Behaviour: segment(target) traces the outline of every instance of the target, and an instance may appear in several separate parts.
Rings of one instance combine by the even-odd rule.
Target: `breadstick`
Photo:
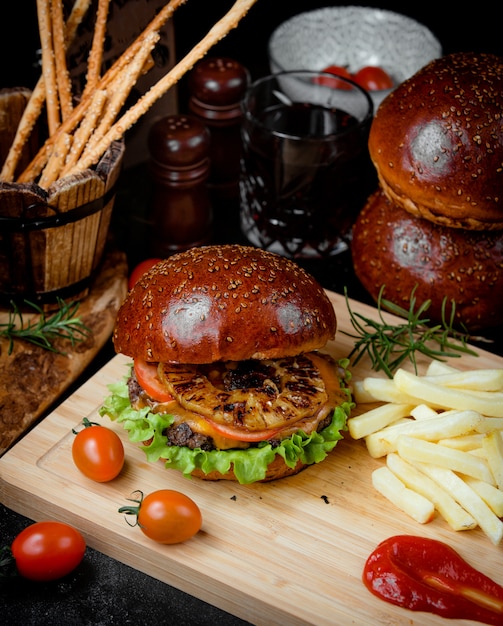
[[[57,180],[59,174],[69,150],[71,142],[71,137],[68,133],[63,133],[58,136],[58,140],[55,145],[50,157],[39,181],[39,186],[47,190],[51,184]]]
[[[66,59],[67,48],[62,4],[61,0],[51,0],[51,10],[53,29],[53,41],[55,61],[56,80],[61,110],[61,116],[63,120],[67,118],[71,112],[72,108],[72,97],[71,82]]]
[[[50,7],[50,0],[37,0],[37,7],[39,30],[42,53],[42,70],[45,82],[46,100],[49,134],[51,135],[55,133],[60,123],[59,112],[59,103],[57,93],[57,86],[53,45],[52,30],[52,21]]]
[[[75,174],[95,164],[107,150],[112,142],[121,139],[129,128],[136,123],[141,116],[145,114],[156,101],[161,97],[188,71],[192,68],[195,63],[207,53],[209,49],[229,33],[247,13],[256,0],[236,0],[232,8],[211,29],[207,34],[186,56],[155,84],[115,123],[101,140],[90,150],[85,159],[83,157],[68,174]]]
[[[24,147],[40,115],[45,99],[45,83],[42,75],[38,81],[27,104],[17,128],[16,133],[1,171],[0,176],[0,181],[11,182],[14,180],[15,171],[22,153]],[[76,0],[67,22],[66,35],[67,41],[71,42],[74,38],[78,27],[90,6],[91,0]]]
[[[159,30],[164,24],[173,14],[177,8],[186,2],[186,0],[171,0],[168,4],[163,7],[146,28],[118,59],[114,63],[100,80],[97,88],[102,89],[106,89],[107,85],[116,77],[131,60],[141,47],[146,36],[151,32]],[[56,135],[48,138],[37,154],[18,179],[18,182],[31,182],[39,175],[47,161],[52,146],[57,138]],[[82,119],[89,104],[90,100],[90,95],[85,98],[82,98],[79,104],[75,106],[72,113],[69,118],[62,123],[57,132],[72,132]]]
[[[89,139],[97,125],[97,121],[101,115],[107,98],[107,94],[106,90],[98,90],[94,92],[91,104],[88,108],[87,112],[80,125],[75,132],[71,147],[63,167],[58,177],[64,177],[69,170],[76,164],[82,153]]]
[[[155,32],[148,35],[143,46],[136,57],[121,75],[117,78],[116,82],[120,83],[116,88],[115,92],[109,100],[104,114],[83,153],[82,158],[86,160],[86,155],[92,150],[94,145],[106,134],[118,115],[130,92],[136,83],[151,52],[160,37],[159,33]],[[110,91],[114,85],[109,85]]]
[[[94,28],[93,39],[91,49],[88,58],[88,63],[86,79],[86,84],[82,96],[85,97],[90,94],[96,89],[101,73],[101,69],[103,54],[103,50],[110,0],[99,0],[98,5],[96,20]]]

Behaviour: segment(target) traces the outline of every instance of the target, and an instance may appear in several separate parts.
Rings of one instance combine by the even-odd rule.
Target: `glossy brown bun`
[[[297,474],[308,466],[300,461],[292,468],[287,466],[282,456],[277,454],[267,468],[265,478],[257,482],[269,482]],[[201,470],[197,468],[191,472],[191,476],[204,480],[211,481],[225,480],[236,481],[237,479],[232,470],[224,474],[215,470],[206,474]]]
[[[379,190],[370,197],[354,225],[351,252],[356,275],[373,298],[377,300],[381,286],[385,284],[384,298],[407,309],[412,288],[417,285],[415,294],[418,304],[431,298],[431,305],[426,315],[436,323],[442,320],[442,301],[445,296],[456,303],[456,325],[464,324],[469,331],[499,326],[503,317],[503,231],[470,231],[445,227],[414,216],[394,204]],[[450,315],[450,305],[446,311]]]
[[[370,130],[369,151],[383,190],[394,203],[413,214],[447,226],[478,230],[503,229],[503,59],[492,54],[454,53],[432,61],[399,86],[384,100],[377,111]]]
[[[292,261],[264,250],[236,245],[198,247],[175,255],[156,265],[141,278],[129,293],[118,313],[113,339],[116,352],[151,362],[210,363],[220,360],[236,360],[276,358],[295,355],[321,348],[336,335],[336,316],[330,300],[317,281]]]

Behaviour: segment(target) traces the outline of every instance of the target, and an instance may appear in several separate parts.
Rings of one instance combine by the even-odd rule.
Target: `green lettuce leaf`
[[[302,431],[298,431],[275,447],[267,442],[261,442],[255,446],[246,449],[214,450],[208,451],[168,445],[167,438],[163,433],[175,421],[172,416],[153,412],[147,407],[137,411],[130,406],[127,384],[129,374],[123,380],[109,386],[111,395],[106,398],[99,412],[101,416],[108,416],[111,420],[120,423],[128,433],[130,441],[137,443],[149,440],[149,445],[143,446],[148,461],[153,462],[163,459],[166,468],[179,470],[188,478],[194,469],[200,469],[205,473],[217,471],[223,474],[232,468],[239,483],[248,484],[264,479],[268,465],[273,461],[276,454],[281,455],[288,467],[293,468],[299,460],[306,465],[322,462],[343,436],[340,432],[347,430],[346,422],[354,405],[351,400],[350,391],[346,390],[349,399],[334,410],[331,423],[324,430],[307,435]],[[350,373],[346,370],[347,360],[338,362],[346,371],[346,379],[350,379]]]

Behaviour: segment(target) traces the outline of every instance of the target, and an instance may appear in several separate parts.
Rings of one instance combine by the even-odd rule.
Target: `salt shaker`
[[[249,73],[245,67],[233,59],[225,57],[208,57],[198,62],[188,77],[189,99],[188,105],[191,113],[196,116],[209,128],[211,137],[210,154],[210,173],[208,185],[213,197],[220,200],[237,199],[238,191],[241,150],[240,126],[241,122],[241,101],[249,82]]]
[[[204,124],[192,115],[175,114],[161,118],[151,126],[148,137],[148,147],[150,155],[149,169],[153,183],[153,188],[150,211],[152,255],[164,257],[179,251],[210,242],[212,235],[212,208],[207,185],[210,163],[209,155],[210,143],[210,133]]]

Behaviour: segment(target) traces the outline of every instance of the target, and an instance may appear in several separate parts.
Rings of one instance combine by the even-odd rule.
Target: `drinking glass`
[[[351,80],[321,72],[303,71],[288,71],[260,78],[249,87],[242,102],[243,117],[241,129],[243,144],[240,179],[240,229],[251,244],[293,258],[323,258],[333,256],[349,248],[352,225],[367,198],[376,186],[375,173],[368,154],[368,134],[373,114],[373,103],[368,93]]]

